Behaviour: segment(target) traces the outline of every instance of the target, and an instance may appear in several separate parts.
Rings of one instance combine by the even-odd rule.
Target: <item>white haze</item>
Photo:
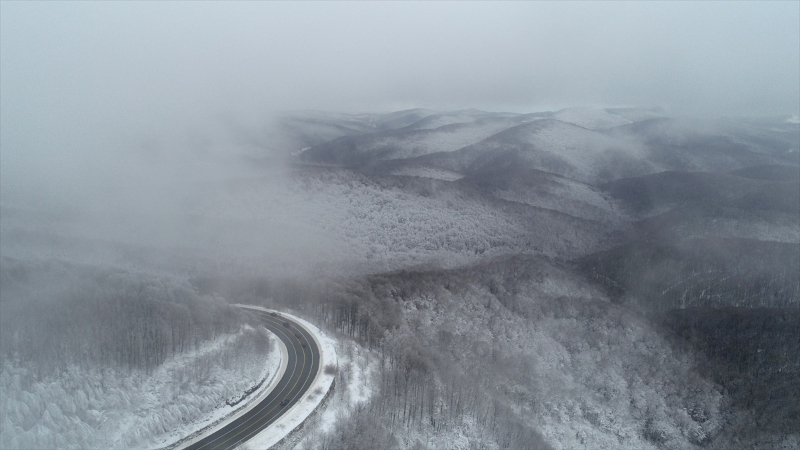
[[[78,215],[78,234],[159,246],[201,246],[213,253],[226,246],[226,259],[243,247],[253,253],[300,256],[324,250],[335,253],[340,245],[304,224],[310,215],[282,190],[280,163],[266,173],[254,170],[243,157],[260,156],[276,162],[291,151],[272,139],[271,119],[279,111],[302,109],[384,111],[415,107],[445,110],[470,107],[525,112],[571,106],[659,105],[684,115],[709,116],[798,114],[800,99],[800,6],[797,2],[755,3],[322,3],[107,3],[1,2],[0,25],[0,202],[4,206],[66,211]],[[192,214],[192,201],[217,182],[256,177],[261,184],[254,197],[271,196],[246,225],[231,232],[228,222],[213,223],[198,235],[187,235],[178,214]]]

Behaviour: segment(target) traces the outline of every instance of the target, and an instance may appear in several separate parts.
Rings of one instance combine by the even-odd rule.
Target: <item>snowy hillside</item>
[[[569,109],[529,114],[414,109],[389,113],[294,112],[282,118],[265,150],[220,167],[220,175],[159,191],[165,207],[141,213],[124,205],[42,211],[30,206],[1,205],[0,225],[2,257],[0,447],[142,447],[164,444],[222,415],[219,403],[264,376],[256,359],[259,330],[225,300],[296,311],[339,341],[343,366],[325,368],[338,378],[331,411],[320,411],[315,432],[301,431],[291,441],[329,449],[510,448],[563,449],[704,449],[796,447],[797,387],[800,377],[797,304],[800,233],[800,128],[782,118],[701,120],[667,117],[661,109]],[[286,156],[274,159],[273,147]]]
[[[563,122],[570,123],[592,130],[597,130],[606,129],[626,124],[632,123],[632,121],[614,113],[608,110],[588,108],[569,108],[560,110],[553,114],[552,118],[559,120]]]
[[[268,332],[217,295],[200,294],[189,278],[161,272],[108,265],[89,265],[55,258],[19,260],[3,256],[0,266],[0,368],[0,448],[129,448],[150,447],[178,437],[175,430],[187,431],[221,411],[226,399],[238,396],[275,371],[277,351]]]
[[[512,127],[470,146],[449,154],[434,154],[418,159],[432,165],[461,172],[473,172],[498,167],[517,165],[552,173],[586,183],[590,183],[657,171],[658,167],[647,161],[648,149],[634,141],[612,137],[574,125],[551,119],[542,119]]]
[[[3,425],[0,431],[0,446],[11,449],[54,448],[76,449],[97,448],[150,448],[163,445],[193,431],[200,424],[211,421],[233,409],[225,404],[226,399],[235,397],[275,372],[279,365],[280,353],[272,342],[265,348],[252,348],[242,334],[255,331],[243,328],[239,333],[226,336],[164,363],[152,373],[119,371],[109,368],[89,369],[70,365],[60,374],[32,382],[31,368],[21,368],[6,362],[0,375],[0,413]]]
[[[463,175],[459,173],[443,169],[421,165],[402,165],[398,166],[389,172],[390,175],[403,176],[408,176],[433,179],[447,181],[455,181],[463,177]]]
[[[692,448],[718,435],[723,419],[721,412],[723,398],[714,384],[693,370],[692,355],[672,346],[642,317],[608,301],[600,291],[562,264],[543,258],[503,258],[450,271],[410,270],[355,279],[328,293],[351,292],[365,301],[361,307],[384,310],[368,320],[384,334],[382,349],[393,357],[382,361],[371,404],[361,412],[353,410],[345,423],[336,423],[327,440],[366,449],[365,435],[382,448],[412,448],[418,442],[449,442],[452,448],[466,448],[477,439],[486,449],[523,448],[594,449],[598,448],[653,449],[668,441],[668,448]],[[433,410],[413,407],[431,403],[441,405]],[[366,431],[353,433],[354,423]],[[394,434],[389,432],[394,417]],[[401,393],[409,388],[408,398]]]
[[[451,152],[473,144],[520,123],[514,118],[496,117],[487,117],[464,123],[455,123],[430,129],[402,130],[350,137],[345,137],[314,147],[303,153],[303,159],[310,161],[349,164],[356,164],[374,160],[410,158],[437,152]]]
[[[405,130],[418,130],[435,129],[446,125],[470,123],[477,121],[475,117],[469,115],[447,114],[436,114],[424,118],[405,127]]]
[[[800,317],[786,309],[797,306],[797,247],[800,243],[796,149],[800,133],[785,129],[784,119],[706,121],[666,117],[662,109],[620,109],[608,110],[572,109],[511,118],[519,123],[458,150],[440,145],[440,151],[419,156],[388,148],[383,134],[365,135],[317,147],[314,159],[351,167],[299,170],[300,192],[335,220],[321,225],[331,234],[342,235],[353,252],[387,265],[371,264],[367,275],[336,278],[318,288],[318,317],[367,348],[381,348],[381,366],[371,400],[311,437],[328,448],[423,448],[441,444],[466,449],[475,441],[485,448],[632,449],[737,448],[741,443],[752,448],[795,448],[800,441],[791,418],[797,416],[796,394],[789,391],[800,373],[796,358],[800,343],[791,331]],[[444,113],[427,117],[406,129],[439,131],[481,122],[469,114]],[[387,154],[365,151],[367,142],[381,142]],[[770,401],[773,390],[789,401]]]
[[[508,167],[480,171],[461,179],[459,183],[472,186],[497,198],[526,204],[537,207],[555,210],[577,217],[601,221],[618,220],[618,214],[614,210],[615,206],[611,200],[595,187],[547,172],[519,167]]]
[[[304,203],[314,206],[319,215],[314,224],[329,234],[338,236],[346,243],[351,254],[370,261],[373,267],[394,268],[400,265],[433,262],[449,266],[476,258],[507,253],[579,254],[602,246],[607,238],[605,234],[606,225],[550,210],[532,207],[526,204],[505,201],[444,181],[411,177],[389,177],[372,179],[339,169],[324,169],[303,171],[300,194],[304,196]]]
[[[750,166],[777,164],[782,165],[800,165],[800,153],[796,150],[800,147],[799,128],[787,132],[777,128],[770,122],[760,123],[743,120],[705,120],[682,118],[658,118],[620,126],[604,131],[609,136],[631,140],[644,144],[649,150],[649,159],[665,170],[721,172],[739,169]]]
[[[379,130],[394,129],[398,129],[403,128],[426,118],[437,114],[437,112],[429,109],[421,108],[415,108],[415,109],[379,114],[358,115],[365,117],[369,122]]]
[[[299,150],[326,142],[340,137],[372,132],[402,128],[435,113],[435,111],[423,109],[412,110],[387,113],[378,113],[350,114],[319,111],[296,111],[279,117],[275,129],[270,136],[272,143],[278,147],[287,148],[297,155]]]

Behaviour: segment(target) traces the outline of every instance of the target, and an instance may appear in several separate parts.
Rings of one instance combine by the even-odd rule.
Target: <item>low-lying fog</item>
[[[274,344],[256,320],[230,304],[244,302],[296,313],[338,340],[339,363],[325,427],[310,426],[302,448],[353,449],[480,448],[590,449],[797,448],[800,373],[800,81],[800,2],[508,2],[365,3],[313,2],[0,2],[0,448],[161,448],[221,413],[219,407],[264,380],[263,357]]]
[[[731,116],[798,114],[798,4],[622,4],[288,4],[242,3],[119,4],[3,2],[2,6],[1,201],[4,223],[37,217],[30,227],[42,227],[55,234],[165,249],[193,249],[212,259],[258,259],[276,266],[303,265],[313,260],[340,261],[342,243],[327,236],[318,211],[284,183],[286,157],[306,146],[274,121],[278,111],[307,109],[389,111],[421,106],[446,111],[469,107],[497,111],[533,112],[571,106],[662,105],[672,114]],[[4,238],[4,254],[16,244]]]

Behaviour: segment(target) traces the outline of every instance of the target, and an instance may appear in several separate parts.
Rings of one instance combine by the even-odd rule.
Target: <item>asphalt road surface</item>
[[[186,448],[193,449],[221,450],[233,448],[253,437],[268,427],[296,403],[310,387],[320,368],[320,351],[311,335],[292,320],[281,315],[273,316],[269,312],[247,309],[259,316],[267,328],[282,340],[287,349],[288,363],[285,373],[268,396],[252,409],[215,432]],[[289,401],[286,405],[279,404],[286,399]]]

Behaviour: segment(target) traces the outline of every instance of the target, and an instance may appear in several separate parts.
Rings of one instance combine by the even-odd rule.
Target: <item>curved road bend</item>
[[[320,351],[311,335],[291,319],[281,316],[272,316],[270,313],[247,308],[260,318],[266,327],[281,339],[286,346],[288,355],[288,363],[284,375],[266,398],[247,412],[210,435],[185,448],[190,449],[222,450],[234,448],[261,432],[275,421],[297,402],[310,387],[320,368]],[[289,399],[288,405],[283,406],[279,403],[285,399]],[[289,323],[289,327],[284,326],[285,321]],[[306,347],[301,346],[306,342]]]

